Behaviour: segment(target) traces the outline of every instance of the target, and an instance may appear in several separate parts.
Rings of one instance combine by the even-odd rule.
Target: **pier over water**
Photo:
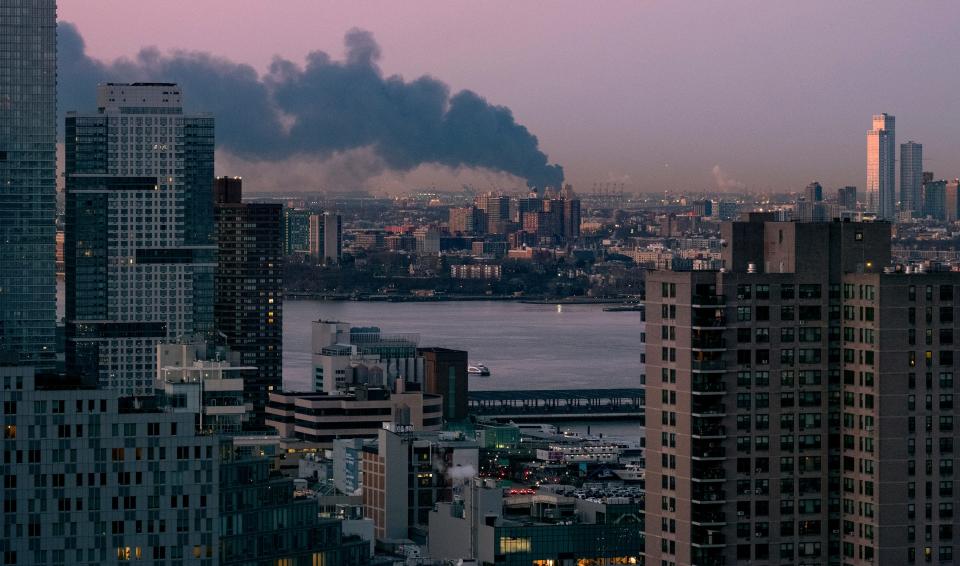
[[[469,391],[469,412],[474,416],[496,420],[631,420],[644,420],[645,389],[639,388],[622,388],[618,389],[525,390],[497,391]]]

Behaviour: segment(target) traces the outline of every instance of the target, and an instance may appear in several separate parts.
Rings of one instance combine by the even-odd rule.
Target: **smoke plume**
[[[427,75],[408,82],[399,76],[385,76],[378,65],[381,50],[369,32],[354,29],[345,35],[346,57],[338,62],[319,50],[308,55],[304,66],[277,57],[263,76],[251,67],[205,53],[177,51],[164,54],[154,48],[144,48],[134,57],[105,62],[88,57],[82,37],[74,25],[61,22],[58,27],[59,103],[62,111],[91,112],[95,107],[95,84],[102,82],[167,81],[181,84],[188,110],[211,112],[216,116],[218,151],[246,161],[273,163],[297,159],[323,165],[333,160],[337,179],[344,175],[347,183],[389,171],[405,173],[425,165],[463,170],[486,170],[518,176],[533,188],[560,187],[564,172],[539,149],[537,137],[516,122],[509,108],[492,104],[468,89],[452,94],[446,84]]]
[[[746,184],[730,177],[723,171],[719,165],[716,165],[712,168],[711,172],[717,187],[720,192],[743,192],[746,188]]]
[[[447,475],[453,483],[463,483],[468,481],[477,475],[476,470],[472,465],[467,465],[463,466],[460,465],[454,466],[447,469]]]

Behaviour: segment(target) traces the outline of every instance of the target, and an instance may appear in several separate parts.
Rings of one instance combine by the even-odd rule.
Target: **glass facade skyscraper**
[[[867,133],[867,176],[866,195],[867,211],[877,214],[879,218],[889,220],[896,216],[895,141],[895,117],[885,113],[873,115],[872,130]]]
[[[56,0],[4,0],[0,5],[0,349],[15,353],[22,362],[51,370],[53,366],[56,316],[55,228],[56,194]]]

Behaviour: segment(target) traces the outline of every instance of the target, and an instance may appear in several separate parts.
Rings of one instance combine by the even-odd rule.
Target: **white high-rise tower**
[[[880,219],[893,219],[896,214],[895,159],[895,117],[885,113],[873,115],[873,129],[867,133],[867,181],[865,193],[866,197],[867,211],[876,213]]]

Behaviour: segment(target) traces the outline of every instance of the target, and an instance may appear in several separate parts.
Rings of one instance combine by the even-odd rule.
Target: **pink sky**
[[[872,113],[884,111],[897,115],[898,143],[912,138],[924,143],[929,167],[942,177],[960,176],[960,135],[952,118],[960,113],[960,79],[954,63],[960,42],[954,26],[960,19],[960,2],[771,2],[763,0],[713,2],[575,1],[454,1],[175,0],[155,4],[122,0],[60,0],[60,19],[77,24],[92,55],[106,59],[133,54],[142,46],[204,50],[263,69],[275,54],[300,62],[308,51],[319,49],[340,57],[344,32],[355,26],[372,31],[383,49],[382,69],[410,78],[430,73],[455,89],[468,88],[512,109],[518,121],[540,137],[542,149],[567,169],[569,179],[582,188],[596,181],[625,180],[636,190],[713,188],[713,166],[753,188],[798,189],[814,178],[831,188],[846,184],[864,185],[865,135]]]

